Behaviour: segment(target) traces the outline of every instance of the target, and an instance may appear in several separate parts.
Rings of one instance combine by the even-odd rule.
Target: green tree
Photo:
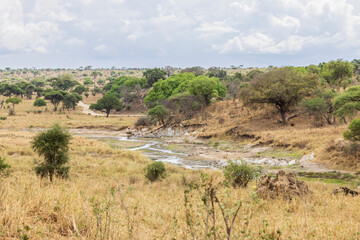
[[[203,69],[201,66],[196,66],[192,67],[186,68],[181,71],[181,73],[192,73],[196,76],[202,75],[206,74],[205,73],[204,67]]]
[[[123,108],[123,104],[118,98],[115,93],[113,93],[107,92],[102,98],[98,100],[96,104],[92,104],[90,105],[90,109],[98,110],[100,111],[105,110],[106,114],[106,117],[108,117],[110,113],[111,110],[114,109],[119,111],[120,110]]]
[[[286,67],[270,71],[270,72],[258,75],[250,84],[248,87],[242,89],[241,93],[241,97],[245,103],[249,105],[264,104],[269,104],[275,106],[281,115],[282,122],[285,126],[287,123],[287,113],[305,97],[311,95],[318,85],[318,78],[316,75],[308,74],[301,74],[290,67]]]
[[[226,71],[221,69],[217,67],[212,67],[208,69],[208,74],[206,74],[210,77],[215,77],[221,79],[225,78],[227,74],[227,72]]]
[[[300,103],[301,109],[302,107],[305,111],[314,116],[316,121],[320,120],[325,119],[329,125],[333,124],[335,121],[335,119],[333,115],[335,110],[333,106],[333,100],[336,95],[337,95],[336,91],[332,90],[328,90],[320,93],[319,93],[317,97],[309,99],[303,99]]]
[[[343,135],[346,140],[356,141],[360,141],[360,119],[356,119],[351,122],[352,123],[348,126],[348,130],[344,132],[344,134]]]
[[[2,96],[10,97],[14,95],[15,96],[20,96],[24,94],[24,91],[19,87],[17,85],[5,83],[1,83],[3,84],[0,84],[0,94],[4,95]]]
[[[154,119],[158,121],[161,124],[165,125],[165,120],[170,114],[168,110],[162,105],[157,105],[157,106],[153,108],[148,111],[148,115],[152,120]]]
[[[346,117],[351,118],[359,111],[360,111],[360,86],[356,86],[348,89],[334,99],[334,101],[335,115],[344,119],[344,121]]]
[[[188,89],[191,94],[198,97],[207,105],[211,103],[211,99],[214,97],[225,97],[226,95],[226,87],[221,84],[217,78],[211,78],[204,76],[199,76],[195,78],[191,80],[190,80],[188,85],[189,89]]]
[[[72,92],[73,92],[77,93],[81,95],[85,92],[89,90],[89,89],[82,85],[77,85],[79,86],[76,86]]]
[[[18,104],[22,102],[22,101],[21,99],[16,97],[11,97],[13,98],[9,98],[4,102],[8,104],[9,103],[11,103],[13,105],[13,109],[15,112],[15,104]]]
[[[58,106],[63,99],[64,99],[64,95],[59,91],[55,91],[53,90],[45,94],[45,99],[47,100],[51,100],[49,101],[53,104],[54,108],[54,111],[57,111]]]
[[[253,79],[257,76],[263,73],[260,69],[256,68],[257,69],[254,69],[250,71],[247,73],[247,77],[250,79]]]
[[[68,73],[60,76],[60,78],[59,78],[53,82],[52,81],[52,86],[55,88],[59,88],[57,89],[65,91],[69,90],[75,86],[80,84],[75,80],[75,78],[72,74]]]
[[[354,67],[351,63],[347,61],[343,61],[342,59],[339,59],[335,61],[333,60],[327,63],[323,64],[321,74],[326,81],[331,85],[336,86],[341,86],[345,88],[348,85],[349,81],[353,75],[354,71]]]
[[[67,178],[69,173],[69,166],[64,166],[68,161],[68,152],[69,148],[68,146],[71,136],[66,130],[55,124],[52,128],[45,132],[39,133],[33,140],[31,144],[34,151],[38,153],[38,155],[44,157],[44,161],[38,164],[35,168],[35,173],[43,178],[48,176],[51,182],[54,174],[58,177]]]
[[[37,87],[34,89],[34,93],[35,91],[37,95],[37,98],[41,97],[41,96],[44,91],[45,90],[41,87]]]
[[[153,106],[157,104],[162,100],[166,99],[175,94],[178,93],[189,90],[188,89],[188,82],[196,76],[192,73],[182,73],[175,75],[171,76],[165,80],[161,80],[155,83],[152,88],[146,95],[144,102],[149,106]]]
[[[143,72],[143,76],[147,79],[148,85],[149,87],[153,85],[155,83],[161,79],[165,79],[165,78],[167,74],[165,71],[158,68],[153,68],[155,69],[149,69]]]
[[[26,87],[25,92],[27,99],[32,99],[32,95],[36,88],[36,86],[31,84],[30,84]]]
[[[66,94],[63,99],[62,101],[63,105],[63,107],[69,110],[71,108],[75,109],[79,101],[83,100],[82,99],[81,95],[75,93],[73,94]]]
[[[36,99],[33,104],[33,106],[37,107],[46,106],[46,101],[44,99],[38,98],[40,99]]]

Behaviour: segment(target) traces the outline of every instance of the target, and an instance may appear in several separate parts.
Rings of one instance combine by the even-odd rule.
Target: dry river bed
[[[261,166],[267,171],[282,169],[286,169],[298,171],[326,172],[330,170],[322,163],[315,162],[316,158],[314,154],[303,156],[298,153],[276,148],[254,146],[233,141],[219,141],[201,140],[190,136],[184,137],[142,138],[132,137],[128,138],[125,132],[97,131],[82,129],[69,130],[75,135],[102,141],[115,148],[119,148],[134,151],[140,151],[145,155],[154,160],[172,164],[190,169],[197,169],[208,168],[213,169],[226,167],[229,160],[238,162],[245,161],[251,164]]]
[[[99,140],[104,142],[115,148],[119,148],[132,151],[140,151],[149,158],[155,161],[160,161],[191,169],[199,170],[205,168],[215,169],[225,167],[229,160],[237,162],[245,161],[253,165],[262,166],[263,170],[269,171],[283,169],[298,171],[325,172],[330,171],[324,164],[316,162],[316,157],[313,153],[307,156],[303,156],[295,152],[269,147],[264,147],[254,146],[233,141],[221,141],[201,140],[191,136],[181,137],[151,138],[142,138],[132,137],[128,138],[125,132],[82,129],[70,129],[69,132],[76,136]],[[1,131],[38,132],[45,129],[33,129],[12,130],[8,129],[0,129]]]

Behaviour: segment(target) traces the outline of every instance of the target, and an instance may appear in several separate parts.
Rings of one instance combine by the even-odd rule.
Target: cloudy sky
[[[168,65],[183,67],[199,65],[206,67],[213,66],[231,66],[306,65],[339,58],[350,60],[360,57],[360,0],[355,0],[0,0],[0,67],[62,67],[73,68],[89,65],[96,67],[159,67]]]

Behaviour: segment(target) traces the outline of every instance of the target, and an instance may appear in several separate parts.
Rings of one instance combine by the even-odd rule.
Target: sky
[[[0,68],[10,67],[15,68],[74,68],[90,65],[94,67],[161,67],[165,66],[182,67],[198,66],[209,67],[213,66],[226,67],[242,65],[246,67],[287,66],[302,66],[342,58],[347,60],[360,59],[360,0],[354,0],[137,0],[0,0]]]

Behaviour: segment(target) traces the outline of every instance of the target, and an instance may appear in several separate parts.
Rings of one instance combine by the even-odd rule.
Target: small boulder
[[[269,176],[263,176],[260,181],[256,189],[256,191],[261,198],[269,198],[273,199],[278,198],[292,199],[294,197],[302,196],[311,193],[311,192],[305,182],[297,180],[296,174],[294,172],[286,173],[283,171],[279,171],[275,179]]]

